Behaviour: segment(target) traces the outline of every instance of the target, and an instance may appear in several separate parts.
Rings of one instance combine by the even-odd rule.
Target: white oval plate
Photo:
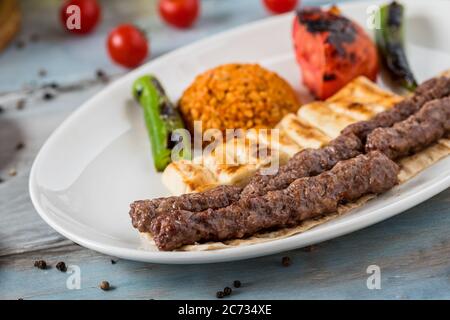
[[[243,259],[271,254],[313,244],[363,228],[393,216],[429,198],[450,186],[450,158],[439,162],[409,182],[385,194],[345,216],[298,235],[265,243],[207,252],[160,252],[153,248],[145,248],[136,230],[132,228],[128,214],[129,204],[136,199],[152,198],[169,195],[162,184],[160,175],[153,170],[150,147],[140,109],[131,99],[131,87],[134,79],[143,74],[152,73],[158,75],[173,100],[177,98],[199,72],[226,62],[258,62],[282,75],[299,91],[304,90],[300,85],[300,75],[294,59],[291,38],[292,13],[268,19],[239,28],[175,51],[151,62],[117,81],[87,102],[69,117],[50,137],[39,153],[32,168],[29,187],[32,201],[40,216],[52,227],[64,236],[88,248],[107,254],[128,259],[160,263],[207,263]],[[420,80],[432,77],[450,66],[450,45],[447,38],[446,30],[450,30],[450,3],[441,1],[405,1],[407,5],[409,55],[414,71]],[[341,6],[345,14],[365,26],[367,16],[366,11],[370,3],[345,4]]]

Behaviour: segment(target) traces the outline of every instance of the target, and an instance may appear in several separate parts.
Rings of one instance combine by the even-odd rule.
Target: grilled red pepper
[[[304,83],[317,98],[324,99],[330,97],[349,82],[358,76],[363,75],[375,81],[378,71],[377,51],[373,42],[360,26],[342,15],[336,7],[332,7],[329,11],[318,8],[305,8],[298,11],[294,23],[293,35],[297,61],[300,65]]]

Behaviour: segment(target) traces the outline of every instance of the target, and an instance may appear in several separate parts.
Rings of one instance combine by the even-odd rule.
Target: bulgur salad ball
[[[214,128],[224,131],[228,129],[273,128],[286,114],[296,112],[300,105],[294,90],[287,82],[275,73],[267,70],[256,64],[225,64],[217,67],[200,74],[184,93],[180,101],[180,109],[188,128],[193,131],[193,121],[202,121],[203,130]]]

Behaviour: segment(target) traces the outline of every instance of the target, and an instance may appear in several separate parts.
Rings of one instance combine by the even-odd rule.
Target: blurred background
[[[127,71],[109,60],[106,44],[108,33],[117,26],[124,23],[131,23],[143,29],[149,38],[150,54],[145,58],[148,60],[181,46],[202,38],[239,25],[266,17],[273,14],[267,9],[262,0],[201,0],[201,11],[191,27],[184,29],[176,28],[165,22],[159,13],[157,0],[132,0],[128,1],[112,0],[98,0],[101,12],[101,17],[96,26],[89,34],[77,35],[65,30],[60,18],[61,7],[65,4],[63,0],[1,0],[0,3],[14,2],[18,4],[21,20],[12,40],[0,55],[0,94],[10,91],[18,90],[26,86],[38,86],[50,81],[68,83],[92,77],[96,70],[101,69],[111,75],[117,75]],[[329,3],[331,1],[302,1],[305,5]],[[0,25],[5,24],[7,19],[12,19],[12,14],[0,17]]]
[[[331,2],[312,0],[275,0],[288,6],[269,8],[270,0],[42,0],[0,0],[0,221],[0,257],[71,243],[55,232],[38,217],[28,196],[28,180],[31,166],[39,150],[49,136],[64,120],[68,115],[114,80],[136,67],[179,47],[223,31],[282,12],[292,10],[299,5],[317,5]],[[68,16],[61,16],[72,4],[79,5],[82,12],[81,34],[67,29]],[[121,48],[109,48],[107,44],[113,35],[118,37],[117,43],[127,44],[132,54],[125,54],[126,58],[134,57],[136,61],[114,59],[112,53],[121,54]],[[130,30],[116,30],[124,24],[131,24],[137,28]],[[140,56],[135,57],[136,47],[145,49]]]
[[[195,41],[238,26],[291,10],[302,5],[318,5],[337,2],[314,0],[275,0],[276,6],[273,0],[61,0],[0,0],[0,190],[7,187],[10,193],[21,194],[18,206],[25,207],[35,214],[27,195],[27,180],[31,165],[39,149],[51,133],[70,113],[112,81],[134,68],[177,48]],[[82,22],[88,22],[81,24],[81,33],[66,28],[70,17],[61,15],[73,4],[80,6]],[[11,196],[3,194],[9,201],[0,201],[0,210],[11,210]],[[114,36],[124,47],[109,48],[108,42]],[[120,29],[124,25],[132,25],[133,31]],[[138,49],[146,49],[137,56]],[[119,57],[125,52],[125,61]],[[126,54],[129,49],[133,54]]]
[[[342,298],[371,299],[441,298],[449,295],[449,239],[443,221],[448,214],[448,190],[405,214],[374,227],[320,245],[291,253],[296,260],[293,269],[280,268],[281,255],[233,263],[201,266],[177,266],[153,265],[115,259],[81,247],[58,234],[38,216],[28,196],[28,183],[31,166],[40,148],[51,134],[73,111],[116,79],[138,66],[182,46],[229,29],[274,15],[284,7],[268,9],[267,0],[168,0],[178,2],[199,2],[199,12],[192,15],[192,7],[179,9],[166,5],[162,11],[158,0],[4,0],[0,0],[0,299],[135,298],[144,299],[193,298],[214,298],[218,283],[227,283],[235,279],[253,279],[237,298]],[[66,275],[55,271],[43,271],[35,269],[32,263],[39,258],[52,262],[62,261],[79,264],[83,269],[83,290],[66,290]],[[73,1],[77,1],[90,8],[92,28],[81,35],[68,29],[60,15]],[[365,268],[379,258],[385,262],[388,286],[382,291],[367,290],[361,280],[366,277]],[[409,26],[424,44],[435,36],[422,27],[424,21],[416,21]],[[295,6],[332,4],[353,1],[303,0],[277,0]],[[111,291],[107,296],[96,287],[105,277],[120,289]],[[121,44],[140,47],[142,55],[121,55]],[[123,24],[133,24],[135,29],[116,29]],[[185,286],[180,286],[186,274],[192,275]],[[117,39],[111,49],[107,44],[112,38]],[[431,211],[434,219],[428,218]]]

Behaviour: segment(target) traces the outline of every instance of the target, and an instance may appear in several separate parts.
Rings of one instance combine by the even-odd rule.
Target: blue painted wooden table
[[[106,85],[102,80],[96,78],[96,69],[103,69],[112,79],[123,75],[126,71],[111,64],[104,49],[105,35],[118,22],[131,21],[150,31],[152,58],[195,40],[247,22],[267,17],[258,0],[203,0],[203,17],[193,30],[178,31],[163,25],[156,15],[153,1],[139,0],[127,1],[113,0],[103,1],[104,15],[102,24],[91,37],[69,37],[60,29],[57,12],[59,1],[47,0],[43,1],[23,0],[24,25],[15,42],[25,42],[25,47],[21,48],[14,44],[0,55],[0,103],[5,111],[0,116],[0,202],[0,299],[214,299],[216,291],[238,279],[244,284],[230,299],[320,299],[324,298],[383,299],[450,299],[450,190],[445,191],[426,202],[394,218],[361,231],[308,248],[252,260],[211,265],[172,266],[140,263],[115,259],[78,246],[55,232],[38,217],[29,199],[27,185],[30,167],[37,152],[51,132],[74,110]],[[381,276],[380,289],[368,289],[368,266],[379,266]],[[55,265],[60,260],[80,270],[79,289],[70,274],[57,271]],[[53,100],[45,101],[42,96],[51,89],[42,87],[54,81],[62,85]],[[45,259],[52,267],[45,271],[34,268],[32,263],[37,259]],[[114,288],[106,293],[97,288],[101,280],[108,280]],[[284,256],[291,256],[291,267],[283,267],[280,260]],[[15,150],[21,141],[25,144],[23,149]]]

